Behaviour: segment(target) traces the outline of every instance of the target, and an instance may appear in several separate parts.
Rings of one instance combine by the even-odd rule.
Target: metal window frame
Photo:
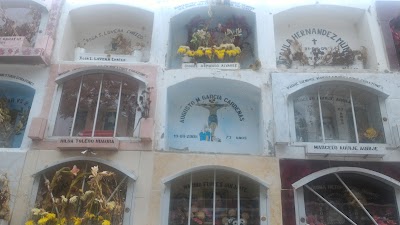
[[[271,219],[269,216],[270,206],[268,196],[268,187],[252,179],[254,182],[259,184],[259,207],[260,221],[260,225],[266,225],[270,224]],[[169,182],[165,183],[162,200],[161,201],[161,225],[168,225],[169,219],[170,202],[171,188],[171,182],[167,181]],[[188,215],[188,225],[191,225],[190,221],[192,216],[190,215],[192,202],[193,174],[198,171],[190,171],[190,188],[189,192]],[[217,171],[222,171],[219,169],[214,167],[213,172],[213,179],[214,183],[213,188],[213,225],[215,225],[215,220],[216,190],[216,177]],[[237,205],[238,203],[237,214],[237,218],[240,222],[240,177],[242,176],[247,177],[244,175],[236,172],[237,178],[237,190],[238,198]],[[227,171],[235,175],[235,171]],[[266,218],[265,221],[261,220],[262,216]],[[176,178],[181,176],[172,176]],[[186,174],[182,174],[182,176]]]

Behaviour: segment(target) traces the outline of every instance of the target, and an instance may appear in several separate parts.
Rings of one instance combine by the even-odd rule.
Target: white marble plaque
[[[6,37],[0,37],[0,48],[16,48],[27,47],[29,46],[29,42],[27,41],[25,37],[21,36],[10,36]]]
[[[182,69],[194,68],[207,69],[216,69],[229,70],[233,70],[240,69],[240,64],[238,63],[182,63]]]

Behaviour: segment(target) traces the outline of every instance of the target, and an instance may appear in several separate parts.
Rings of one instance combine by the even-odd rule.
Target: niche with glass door
[[[385,135],[380,107],[380,100],[378,96],[365,90],[338,82],[332,83],[325,83],[318,85],[314,85],[300,90],[292,95],[294,125],[291,130],[295,135],[295,141],[300,142],[316,142],[357,143],[385,143]]]
[[[138,126],[138,121],[146,112],[138,112],[139,91],[145,86],[142,82],[132,77],[116,74],[109,72],[91,72],[81,75],[73,76],[69,79],[63,80],[60,86],[59,97],[59,103],[53,132],[53,136],[103,137],[134,137],[135,126]]]

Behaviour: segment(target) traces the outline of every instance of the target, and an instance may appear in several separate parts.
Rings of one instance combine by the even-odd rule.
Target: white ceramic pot
[[[78,47],[76,49],[75,47],[74,54],[74,59],[75,61],[79,60],[79,58],[82,54],[86,52],[84,48]]]
[[[133,55],[134,58],[136,62],[141,62],[142,60],[143,54],[141,50],[134,50]]]
[[[182,58],[182,62],[185,63],[190,63],[191,61],[191,57],[190,57],[186,55],[185,54]]]

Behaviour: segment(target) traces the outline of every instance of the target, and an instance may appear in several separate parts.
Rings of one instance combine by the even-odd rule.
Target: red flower
[[[203,221],[198,218],[193,218],[193,222],[194,221],[198,224],[203,224]]]

